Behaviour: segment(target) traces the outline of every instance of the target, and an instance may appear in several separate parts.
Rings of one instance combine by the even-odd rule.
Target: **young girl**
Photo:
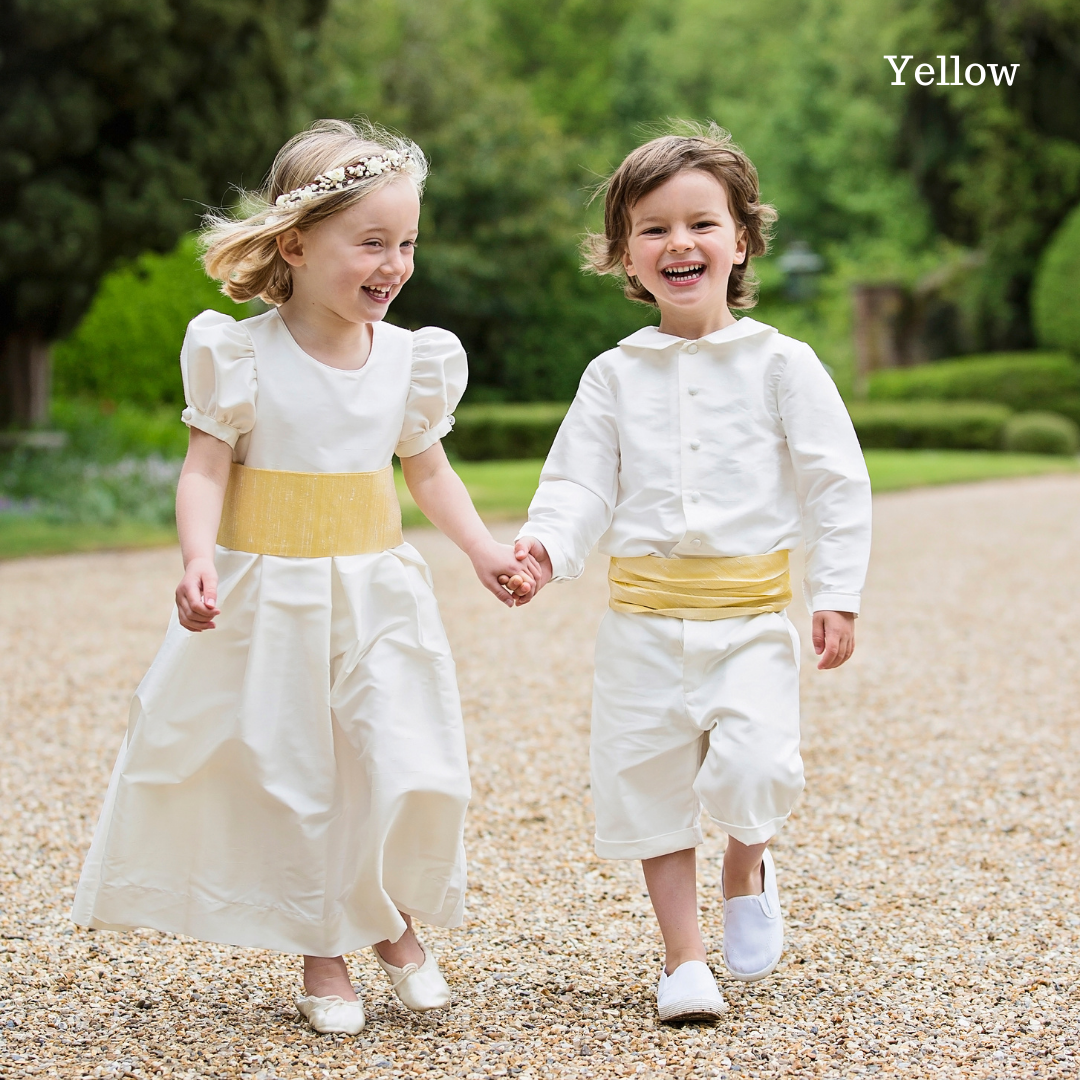
[[[783,930],[774,870],[766,845],[782,826],[804,784],[799,744],[798,637],[783,611],[791,599],[787,551],[805,538],[806,584],[820,669],[847,661],[870,549],[870,487],[860,448],[840,396],[811,349],[748,317],[736,321],[729,309],[753,306],[749,259],[764,252],[773,209],[759,203],[756,171],[725,133],[714,127],[653,140],[630,154],[607,182],[604,235],[591,238],[589,268],[625,275],[627,296],[660,308],[660,324],[636,332],[591,362],[553,446],[517,546],[527,568],[539,562],[535,584],[578,576],[594,542],[610,557],[610,603],[597,642],[591,754],[597,854],[608,859],[640,859],[667,950],[657,996],[660,1019],[719,1013],[725,1005],[709,968],[697,921],[695,847],[703,840],[698,820],[703,805],[729,835],[723,869],[724,959],[732,976],[749,982],[769,975],[781,957]]]
[[[212,219],[206,238],[205,268],[237,302],[262,297],[273,309],[243,322],[209,311],[191,322],[181,356],[191,442],[177,491],[177,518],[185,571],[176,593],[177,615],[132,704],[129,725],[76,896],[73,918],[79,925],[120,930],[144,926],[215,942],[304,953],[304,993],[296,1005],[316,1031],[357,1033],[365,1018],[341,954],[370,945],[402,1002],[416,1012],[442,1007],[451,996],[434,958],[414,936],[412,918],[447,927],[461,922],[465,881],[463,823],[470,787],[454,666],[423,560],[403,538],[390,458],[397,453],[410,491],[425,514],[469,555],[482,583],[509,605],[515,600],[497,580],[520,564],[488,534],[440,446],[467,381],[466,357],[455,335],[432,327],[409,333],[382,320],[411,273],[426,162],[418,146],[372,127],[322,120],[279,152],[263,197],[242,220]]]

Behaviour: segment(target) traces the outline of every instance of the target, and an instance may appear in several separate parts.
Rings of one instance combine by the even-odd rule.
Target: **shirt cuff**
[[[555,539],[545,534],[546,530],[540,528],[532,527],[527,523],[519,532],[516,538],[529,537],[540,541],[546,550],[552,566],[552,582],[577,579],[583,572],[583,567],[577,570],[570,564],[568,559]]]
[[[204,432],[234,448],[241,434],[238,430],[192,408],[188,407],[182,412],[181,419],[188,426]]]
[[[860,609],[860,602],[861,598],[859,594],[845,594],[834,592],[821,592],[814,595],[811,602],[811,612],[828,610],[852,613],[858,616]]]
[[[454,422],[453,416],[447,416],[438,424],[398,444],[396,451],[398,458],[403,458],[415,456],[425,451],[448,434],[452,429]]]

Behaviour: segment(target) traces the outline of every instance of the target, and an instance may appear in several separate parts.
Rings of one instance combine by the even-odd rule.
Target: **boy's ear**
[[[733,260],[736,265],[740,265],[746,262],[748,246],[747,230],[741,226]]]
[[[299,229],[293,228],[277,236],[276,241],[279,253],[289,266],[299,266],[304,264],[304,240],[303,235]]]

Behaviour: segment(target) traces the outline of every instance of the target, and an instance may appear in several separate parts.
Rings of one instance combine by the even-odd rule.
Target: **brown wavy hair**
[[[618,277],[624,280],[624,294],[632,300],[656,307],[655,297],[635,278],[626,273],[623,259],[627,253],[633,207],[645,196],[683,170],[696,169],[709,173],[725,187],[732,216],[745,232],[748,251],[743,263],[732,266],[727,292],[728,307],[747,310],[755,305],[758,282],[751,269],[752,257],[765,255],[777,213],[772,205],[761,203],[757,171],[747,155],[735,144],[730,134],[714,123],[703,124],[679,120],[670,125],[671,131],[634,149],[596,190],[593,197],[604,196],[604,234],[587,234],[583,241],[584,271]]]
[[[273,305],[283,304],[292,294],[292,271],[278,251],[277,237],[293,228],[304,230],[349,207],[402,174],[409,176],[422,195],[428,164],[420,148],[406,138],[365,121],[319,120],[287,142],[278,153],[261,192],[240,192],[239,209],[234,215],[213,210],[205,216],[201,240],[203,264],[208,275],[222,283],[221,291],[235,301],[245,302],[258,297]],[[325,194],[288,210],[274,205],[278,196],[311,183],[318,175],[385,151],[396,151],[408,157],[404,168],[365,179],[342,191]]]

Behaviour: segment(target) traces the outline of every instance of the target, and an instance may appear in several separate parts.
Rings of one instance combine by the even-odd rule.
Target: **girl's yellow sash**
[[[792,601],[789,568],[789,551],[781,550],[770,554],[734,557],[711,557],[663,558],[652,556],[611,559],[609,568],[610,606],[616,611],[651,614],[693,620],[712,620],[781,611]]]
[[[402,543],[401,514],[394,484],[392,465],[374,472],[348,473],[315,473],[254,469],[233,463],[224,501],[217,543],[231,549],[267,555],[312,558],[381,552]]]

